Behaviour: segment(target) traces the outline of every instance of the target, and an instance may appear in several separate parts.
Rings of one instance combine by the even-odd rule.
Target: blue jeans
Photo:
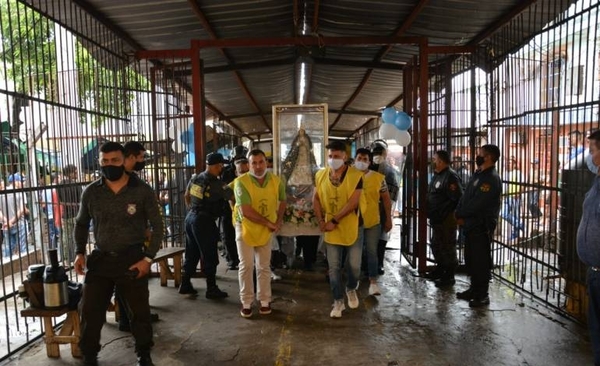
[[[17,225],[12,227],[4,232],[4,239],[6,242],[3,246],[3,256],[8,257],[12,256],[14,249],[18,247],[21,253],[27,253],[27,240],[26,242],[27,230],[25,222],[19,222]]]
[[[327,259],[329,267],[329,276],[330,286],[333,294],[334,300],[343,300],[345,294],[342,290],[341,271],[342,260],[344,251],[346,250],[346,258],[344,266],[346,271],[347,279],[346,290],[352,290],[357,289],[360,273],[362,250],[362,230],[360,230],[357,239],[351,246],[336,245],[325,242],[326,248]]]
[[[600,272],[593,271],[592,269],[588,268],[587,273],[587,290],[589,298],[588,315],[588,321],[590,336],[594,358],[594,365],[600,366]]]
[[[520,217],[520,208],[521,202],[520,197],[514,195],[510,196],[506,196],[504,200],[504,206],[501,214],[503,219],[510,223],[512,227],[511,238],[512,239],[519,237],[520,231],[524,230],[524,225]]]
[[[364,237],[364,243],[366,251],[367,265],[369,279],[376,279],[378,276],[378,252],[377,252],[379,240],[381,232],[381,226],[382,225],[378,224],[374,226],[369,228],[365,228],[361,227],[359,230],[363,231],[363,234],[358,234]]]

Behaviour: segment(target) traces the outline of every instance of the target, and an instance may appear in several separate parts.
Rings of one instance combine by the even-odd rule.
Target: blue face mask
[[[588,168],[594,175],[598,175],[598,170],[599,170],[598,166],[595,165],[593,161],[593,157],[590,153],[586,158],[586,164]]]

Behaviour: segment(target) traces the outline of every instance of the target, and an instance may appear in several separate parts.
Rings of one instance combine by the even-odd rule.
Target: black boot
[[[452,270],[446,270],[439,279],[435,281],[435,286],[439,288],[449,287],[454,285],[455,284],[454,271]]]
[[[98,366],[97,354],[93,353],[95,354],[84,354],[83,357],[83,366]]]
[[[199,292],[193,288],[191,281],[190,276],[186,274],[182,274],[182,280],[181,284],[179,288],[179,293],[182,294],[188,294],[195,295]]]
[[[149,351],[148,353],[144,352],[145,353],[138,353],[137,364],[137,366],[154,366]]]
[[[220,290],[216,284],[216,279],[214,275],[210,275],[212,276],[207,276],[207,290],[205,295],[207,299],[220,299],[228,297],[228,294],[225,292]]]
[[[433,280],[433,281],[441,279],[444,272],[440,266],[436,266],[435,269],[422,275],[422,277],[423,277],[429,280]]]

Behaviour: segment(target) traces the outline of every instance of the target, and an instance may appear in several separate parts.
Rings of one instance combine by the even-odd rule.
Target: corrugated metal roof
[[[141,50],[189,49],[192,39],[258,39],[295,36],[304,34],[316,37],[357,37],[408,36],[428,37],[430,45],[450,46],[469,45],[484,47],[498,55],[508,52],[508,48],[523,42],[571,4],[574,0],[419,0],[332,0],[328,1],[310,0],[202,0],[75,0],[68,6],[81,6],[129,41],[130,50],[115,49],[114,53],[130,53]],[[219,113],[253,136],[269,134],[271,106],[275,104],[295,104],[298,97],[298,56],[313,55],[309,68],[308,94],[305,103],[328,103],[330,111],[330,125],[336,123],[331,134],[349,136],[375,116],[380,109],[394,102],[400,106],[403,92],[402,67],[419,53],[415,45],[398,45],[388,48],[376,45],[338,46],[323,44],[318,47],[289,46],[285,47],[249,47],[202,50],[201,56],[207,71],[205,77],[206,99]],[[518,38],[499,44],[491,44],[487,39],[512,17],[519,15],[524,19]],[[75,25],[63,0],[44,1],[30,1],[67,25]],[[107,37],[95,41],[107,46],[111,39]],[[87,29],[78,29],[83,37]],[[225,66],[231,66],[226,70],[215,70]],[[184,81],[191,85],[190,76]]]

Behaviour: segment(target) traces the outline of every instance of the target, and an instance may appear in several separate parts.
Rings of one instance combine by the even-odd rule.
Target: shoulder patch
[[[480,187],[480,191],[485,192],[489,192],[491,188],[491,185],[488,183],[483,183]]]
[[[458,189],[458,185],[455,183],[451,183],[449,186],[449,190],[452,191],[456,191]]]

